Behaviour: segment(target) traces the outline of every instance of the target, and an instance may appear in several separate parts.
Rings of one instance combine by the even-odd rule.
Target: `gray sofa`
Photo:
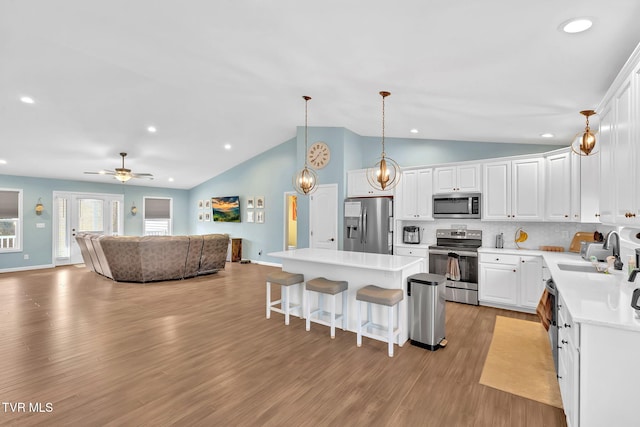
[[[218,234],[179,236],[107,236],[89,233],[77,233],[76,238],[86,266],[97,273],[117,281],[132,282],[146,282],[181,279],[214,273],[224,268],[228,252],[229,236],[225,234]]]

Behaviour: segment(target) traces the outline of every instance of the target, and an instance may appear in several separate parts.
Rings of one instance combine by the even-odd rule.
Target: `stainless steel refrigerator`
[[[343,232],[344,240],[343,250],[348,251],[389,254],[393,254],[393,200],[388,197],[377,197],[373,198],[346,198],[344,204],[344,228]]]

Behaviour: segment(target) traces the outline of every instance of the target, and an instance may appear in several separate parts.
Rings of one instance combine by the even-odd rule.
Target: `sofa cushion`
[[[189,236],[145,236],[140,239],[139,245],[140,257],[142,264],[142,274],[143,282],[162,280],[168,280],[183,279],[185,271],[185,263],[189,247]]]
[[[210,234],[206,235],[203,235],[203,245],[198,274],[208,274],[224,268],[226,261],[229,248],[229,236],[226,234]]]
[[[184,277],[186,278],[193,277],[197,275],[199,270],[203,244],[203,235],[189,235],[189,246],[185,266],[185,270]]]

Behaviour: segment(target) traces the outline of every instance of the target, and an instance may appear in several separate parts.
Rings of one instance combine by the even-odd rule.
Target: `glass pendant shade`
[[[578,133],[571,144],[571,148],[574,153],[583,156],[587,156],[592,155],[597,153],[597,151],[594,151],[596,147],[596,138],[595,134],[591,130],[589,124],[589,117],[596,114],[594,110],[585,110],[580,112],[580,114],[584,115],[586,119],[586,126],[584,132]]]
[[[308,167],[307,160],[307,154],[308,146],[307,148],[308,112],[308,101],[312,98],[308,96],[303,96],[305,103],[305,162],[304,167],[295,174],[293,178],[293,187],[297,193],[304,195],[308,195],[312,193],[317,189],[318,181],[317,173],[312,169]]]
[[[382,150],[380,158],[375,165],[367,170],[367,179],[370,186],[377,190],[382,191],[393,189],[399,182],[401,175],[400,167],[394,160],[386,156],[385,149],[385,98],[390,95],[390,92],[383,91],[379,93],[382,97]]]

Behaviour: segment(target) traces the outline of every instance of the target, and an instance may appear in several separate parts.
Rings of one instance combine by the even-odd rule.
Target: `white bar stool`
[[[362,347],[362,335],[374,339],[382,339],[388,343],[388,353],[389,357],[393,357],[394,347],[394,342],[401,331],[400,311],[398,305],[397,316],[397,327],[394,329],[394,324],[393,307],[397,305],[403,298],[403,293],[402,289],[391,289],[383,288],[373,285],[368,285],[358,290],[356,296],[358,302],[357,329],[357,346]],[[372,313],[371,304],[383,305],[388,307],[388,319],[387,326],[376,324],[372,322]],[[363,324],[361,302],[367,303],[367,319]],[[362,329],[364,328],[373,328],[383,330],[387,334],[376,334]]]
[[[271,310],[285,315],[285,325],[289,325],[290,313],[293,311],[298,313],[298,317],[303,318],[302,299],[302,286],[304,282],[304,276],[300,274],[283,271],[268,274],[266,281],[266,318],[269,319]],[[290,298],[290,288],[297,285],[300,293],[300,304],[292,304]],[[281,298],[275,301],[271,301],[271,283],[281,285]],[[275,307],[279,304],[280,308]]]
[[[336,320],[341,318],[342,322],[342,329],[346,331],[347,321],[347,297],[348,281],[334,281],[321,277],[307,281],[305,286],[306,302],[306,331],[310,330],[311,321],[330,327],[330,335],[333,340],[335,337],[335,328]],[[323,298],[324,294],[333,295],[332,302],[331,312],[324,311],[323,306]],[[309,293],[312,291],[318,293],[318,308],[311,312]],[[342,292],[342,314],[336,314],[336,296]],[[324,321],[320,317],[324,315],[330,315],[330,322]],[[313,314],[318,316],[312,319]]]

